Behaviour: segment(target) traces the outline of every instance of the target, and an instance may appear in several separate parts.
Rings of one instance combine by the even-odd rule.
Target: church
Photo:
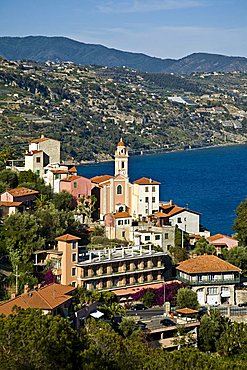
[[[149,178],[143,177],[132,182],[131,184],[128,173],[128,160],[129,158],[128,151],[122,139],[120,139],[115,152],[115,175],[102,175],[91,178],[91,181],[94,187],[98,188],[99,194],[99,208],[100,220],[105,222],[106,226],[113,223],[116,225],[125,227],[121,227],[122,231],[121,237],[128,238],[128,230],[132,223],[132,221],[146,221],[150,215],[159,210],[159,182]],[[112,237],[117,237],[114,235],[109,235]]]

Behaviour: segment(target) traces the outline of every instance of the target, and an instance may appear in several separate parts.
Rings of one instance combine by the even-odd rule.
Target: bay
[[[202,214],[201,219],[203,225],[213,233],[223,233],[229,235],[233,233],[232,227],[235,217],[235,210],[239,203],[247,198],[247,145],[238,145],[234,146],[229,146],[160,154],[156,155],[134,156],[129,158],[129,170],[130,182],[144,176],[161,182],[160,191],[160,201],[166,201],[173,200],[173,202],[181,206],[185,206]],[[78,166],[78,174],[89,178],[96,175],[109,174],[114,174],[114,162],[105,162],[100,164],[84,165]]]

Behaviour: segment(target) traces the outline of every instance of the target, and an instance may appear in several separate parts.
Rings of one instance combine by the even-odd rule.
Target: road
[[[155,316],[163,315],[165,310],[159,307],[152,307],[154,308],[149,308],[145,310],[127,310],[127,315],[132,316],[139,316],[144,319],[146,318],[147,319],[152,317]]]

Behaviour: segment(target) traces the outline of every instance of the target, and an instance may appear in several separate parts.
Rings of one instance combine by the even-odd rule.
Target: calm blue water
[[[161,182],[160,191],[160,199],[166,201],[171,199],[177,204],[183,206],[187,206],[191,209],[202,213],[202,224],[214,233],[220,232],[222,233],[231,234],[233,221],[235,217],[235,210],[240,201],[244,200],[247,196],[247,145],[224,147],[154,155],[130,157],[129,162],[129,172],[130,180],[133,181],[143,176],[152,178]],[[106,162],[101,164],[78,166],[78,173],[86,177],[90,177],[102,174],[114,174],[114,162]]]

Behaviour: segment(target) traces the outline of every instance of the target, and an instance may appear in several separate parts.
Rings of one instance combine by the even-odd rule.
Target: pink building
[[[66,191],[71,194],[77,203],[78,203],[79,198],[83,197],[84,196],[91,196],[91,190],[92,186],[90,180],[84,177],[75,175],[72,175],[65,178],[60,181],[60,192],[65,191]]]
[[[38,191],[32,189],[24,188],[26,187],[21,187],[19,188],[11,189],[1,194],[1,202],[14,203],[18,202],[19,204],[20,202],[23,207],[29,207],[36,198],[39,193]],[[16,206],[20,206],[20,204],[18,205],[14,205]]]
[[[208,237],[207,240],[209,243],[210,244],[214,245],[218,254],[220,254],[223,248],[229,250],[233,248],[238,246],[238,240],[235,239],[229,236],[221,234],[215,234],[215,235]]]

